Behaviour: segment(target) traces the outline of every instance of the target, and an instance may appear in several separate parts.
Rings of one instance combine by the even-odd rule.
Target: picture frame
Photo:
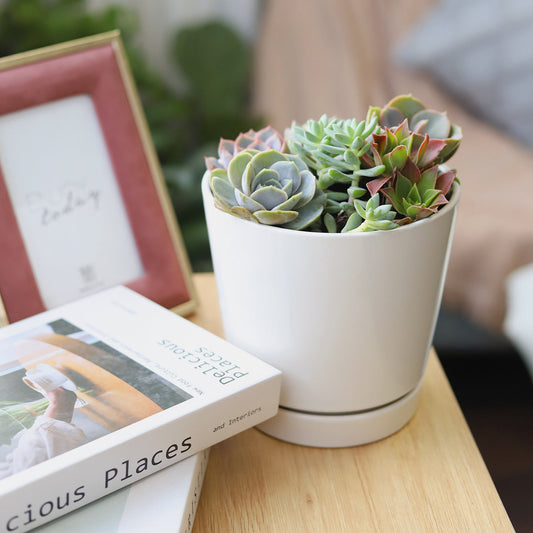
[[[191,313],[197,304],[190,265],[135,85],[129,67],[119,31],[113,31],[0,59],[0,326],[16,321],[117,284],[123,284],[179,314]]]

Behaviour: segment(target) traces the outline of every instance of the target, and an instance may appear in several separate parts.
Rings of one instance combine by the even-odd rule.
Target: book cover
[[[209,448],[109,495],[33,530],[36,533],[91,533],[145,533],[151,531],[159,533],[190,533],[192,528],[208,460]]]
[[[23,532],[67,513],[181,460],[275,415],[278,407],[281,373],[251,355],[124,287],[117,287],[21,321],[0,330],[0,532]]]

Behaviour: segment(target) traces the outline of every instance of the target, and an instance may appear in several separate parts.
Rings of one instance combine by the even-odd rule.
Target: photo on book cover
[[[59,319],[0,342],[0,479],[2,479],[187,400],[191,395],[92,335],[63,319]]]

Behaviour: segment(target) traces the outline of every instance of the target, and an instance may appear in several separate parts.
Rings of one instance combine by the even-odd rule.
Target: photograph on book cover
[[[190,399],[191,395],[94,336],[64,319],[58,319],[10,338],[0,341],[0,480],[79,446]]]
[[[118,284],[124,284],[166,307],[185,315],[195,307],[195,297],[189,263],[118,32],[111,32],[0,59],[0,251],[0,325],[18,320]]]

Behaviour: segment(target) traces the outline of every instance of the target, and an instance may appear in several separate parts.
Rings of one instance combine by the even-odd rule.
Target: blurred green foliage
[[[251,50],[234,30],[220,22],[213,21],[180,29],[169,46],[175,67],[185,80],[186,88],[179,92],[174,91],[150,67],[135,42],[138,26],[137,13],[121,6],[110,6],[97,12],[88,12],[85,0],[6,0],[0,7],[0,57],[115,29],[120,31],[173,204],[179,220],[181,230],[193,269],[197,271],[208,271],[212,269],[199,184],[205,168],[203,157],[207,155],[216,155],[219,137],[235,138],[239,132],[263,127],[262,121],[249,112],[248,102],[251,60]]]

